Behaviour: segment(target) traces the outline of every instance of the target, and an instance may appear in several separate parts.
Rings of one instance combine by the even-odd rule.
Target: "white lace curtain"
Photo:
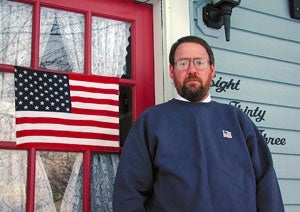
[[[130,23],[98,17],[92,17],[92,71],[93,75],[111,76],[121,77],[125,73],[127,49],[129,43],[128,39],[130,36]],[[82,14],[78,14],[46,8],[42,8],[41,17],[40,58],[49,53],[47,48],[46,48],[51,40],[53,46],[59,41],[51,39],[51,32],[54,23],[58,25],[61,41],[62,48],[65,48],[66,55],[71,66],[72,72],[76,72],[83,73],[84,57],[84,17]]]
[[[32,33],[31,35],[32,21],[31,15],[32,11],[32,6],[25,4],[12,2],[4,0],[0,0],[0,27],[1,31],[0,36],[0,63],[9,64],[16,64],[22,66],[30,66],[31,58],[31,41]]]
[[[96,75],[115,76],[121,77],[125,71],[127,50],[130,33],[130,24],[125,22],[106,19],[98,17],[92,17],[92,73]],[[30,67],[31,59],[31,48],[32,6],[30,5],[2,0],[0,4],[0,62],[5,64],[26,66]],[[66,54],[67,61],[71,67],[71,71],[83,73],[84,65],[84,16],[80,14],[46,8],[43,8],[41,13],[40,60],[48,51],[47,46],[51,40],[51,32],[55,18],[60,31],[60,40]],[[0,193],[0,211],[5,211],[9,210],[18,211],[25,211],[26,194],[24,193],[26,180],[26,168],[27,155],[26,151],[0,150],[0,162],[6,165],[1,165],[0,190],[11,188],[13,196],[7,196],[10,192]],[[92,211],[111,211],[112,198],[112,187],[118,162],[118,156],[113,154],[94,154],[92,160],[92,188],[91,197],[92,203],[91,207]],[[81,211],[82,203],[82,154],[78,154],[78,156],[74,163],[71,175],[61,206],[61,211]],[[45,171],[44,165],[37,152],[36,169],[36,184],[35,211],[56,211],[53,199],[52,190]],[[13,81],[12,84],[5,87],[0,86],[0,108],[7,105],[7,101],[13,102],[7,111],[11,111],[0,115],[0,121],[9,116],[14,109],[14,97],[6,95],[6,92],[14,88]],[[14,130],[14,120],[12,117],[8,125]],[[6,75],[13,75],[8,73],[0,75],[0,81],[4,79]],[[7,202],[8,198],[13,200],[19,197],[18,201]],[[4,132],[0,131],[0,139]],[[18,168],[22,164],[22,169]],[[11,176],[17,176],[12,179]],[[6,186],[14,184],[9,187]]]
[[[52,45],[52,49],[56,45],[60,47],[64,48],[68,62],[71,66],[71,71],[76,72],[83,73],[84,63],[84,17],[82,14],[78,14],[69,12],[46,8],[42,8],[41,12],[40,39],[40,61],[43,55],[49,54],[49,50],[46,49],[47,45]],[[62,40],[51,40],[52,30],[55,24],[57,24],[56,28],[57,27],[60,32],[59,38]]]

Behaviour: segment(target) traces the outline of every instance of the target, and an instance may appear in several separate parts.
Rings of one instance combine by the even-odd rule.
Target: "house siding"
[[[275,168],[278,177],[286,212],[293,212],[300,211],[300,126],[299,122],[300,116],[300,20],[291,19],[289,9],[289,2],[281,0],[263,1],[255,0],[248,1],[242,0],[240,5],[232,10],[231,20],[230,41],[226,43],[224,29],[212,29],[205,26],[202,19],[202,7],[210,1],[190,1],[190,16],[191,34],[204,38],[212,47],[215,54],[217,75],[214,80],[211,92],[213,98],[220,102],[231,104],[238,107],[250,116],[253,121],[259,128],[266,139],[272,154]]]

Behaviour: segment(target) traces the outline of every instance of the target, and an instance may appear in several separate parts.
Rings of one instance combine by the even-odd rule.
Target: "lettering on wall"
[[[266,113],[266,110],[263,110],[258,107],[252,108],[246,105],[247,106],[242,106],[241,102],[237,101],[231,101],[230,100],[229,105],[232,105],[240,109],[241,110],[250,117],[255,118],[255,121],[258,122],[265,121],[265,119],[264,117]]]
[[[229,102],[229,105],[232,105],[240,109],[241,110],[250,117],[255,118],[255,121],[258,122],[265,121],[265,118],[266,110],[260,109],[260,107],[255,107],[251,108],[251,107],[246,105],[242,105],[240,101],[234,101],[234,100]],[[274,137],[268,135],[265,130],[259,129],[261,130],[259,130],[267,143],[267,144],[274,145],[286,145],[286,138]]]
[[[266,132],[265,131],[267,130],[260,130],[262,129],[259,130],[261,134],[262,134],[265,139],[267,143],[267,144],[276,145],[286,145],[286,138],[274,137],[268,136]]]
[[[240,88],[239,89],[240,84],[240,80],[237,80],[235,83],[235,81],[232,77],[231,79],[226,81],[225,79],[224,81],[222,77],[218,77],[220,78],[217,81],[213,80],[212,79],[212,83],[211,87],[216,87],[216,89],[215,89],[217,93],[226,92],[226,90],[230,89],[231,90],[239,90]]]
[[[233,100],[228,103],[233,106],[234,106],[241,110],[251,118],[253,118],[256,122],[260,123],[264,121],[266,121],[265,118],[267,112],[268,111],[258,106],[251,106],[241,102],[237,100]],[[217,79],[212,80],[212,84],[211,87],[214,88],[217,93],[220,93],[228,91],[240,91],[241,87],[241,79],[236,79],[232,78],[228,79],[224,79],[223,77],[220,77]],[[282,146],[287,144],[286,138],[284,137],[278,137],[270,135],[269,135],[265,129],[259,129],[260,133],[261,133],[268,145],[280,145]]]

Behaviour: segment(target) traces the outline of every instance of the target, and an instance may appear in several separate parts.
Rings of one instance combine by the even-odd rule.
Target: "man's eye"
[[[179,64],[181,66],[186,66],[188,63],[188,61],[180,61]]]
[[[202,60],[195,60],[195,65],[201,65],[205,62],[202,62]]]

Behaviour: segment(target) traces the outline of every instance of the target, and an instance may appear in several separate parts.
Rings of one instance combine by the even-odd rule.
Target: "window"
[[[47,147],[39,149],[33,148],[18,150],[15,143],[15,110],[14,87],[14,65],[22,66],[40,70],[52,70],[60,72],[75,72],[83,76],[88,75],[114,76],[120,78],[119,96],[120,100],[120,141],[122,145],[133,120],[147,107],[154,104],[152,22],[152,9],[150,5],[144,4],[136,4],[132,1],[106,0],[88,0],[80,2],[58,1],[53,0],[50,4],[43,0],[31,2],[1,0],[0,5],[0,106],[1,111],[0,118],[0,160],[1,166],[0,189],[4,191],[0,195],[0,203],[2,210],[31,211],[100,211],[111,211],[112,186],[118,163],[118,157],[119,149],[106,150],[94,152],[90,150],[76,151]]]

